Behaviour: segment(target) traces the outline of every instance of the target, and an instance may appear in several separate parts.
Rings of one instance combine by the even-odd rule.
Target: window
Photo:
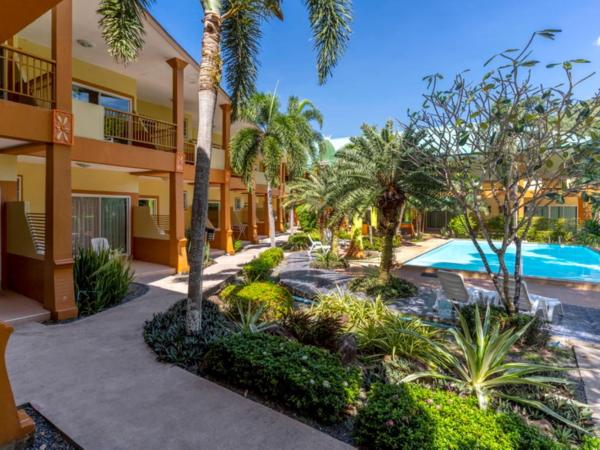
[[[157,215],[158,213],[158,199],[156,198],[140,198],[138,201],[138,206],[144,207],[148,207],[151,215]]]
[[[17,201],[23,201],[23,176],[21,175],[17,175],[17,187],[16,185],[17,190],[16,195],[17,193]]]
[[[129,112],[131,111],[131,99],[102,91],[101,90],[77,84],[72,84],[72,98],[82,102],[95,104],[120,111]]]
[[[242,203],[242,199],[239,197],[235,197],[234,202],[234,210],[238,211],[242,209],[243,207]]]
[[[79,247],[90,248],[92,238],[104,238],[108,240],[111,249],[119,249],[125,253],[129,253],[129,226],[130,222],[129,213],[129,197],[119,197],[74,195],[72,198],[73,248],[75,252]]]
[[[209,200],[208,207],[208,219],[217,231],[220,227],[220,203],[218,202],[210,202]]]
[[[534,216],[536,216],[553,219],[569,219],[569,220],[577,218],[577,206],[567,206],[561,205],[559,206],[552,206],[536,207]]]
[[[183,132],[184,130],[184,138],[185,140],[189,140],[190,136],[189,135],[189,121],[187,117],[184,117]]]
[[[183,207],[185,210],[189,209],[189,195],[188,191],[183,191]]]

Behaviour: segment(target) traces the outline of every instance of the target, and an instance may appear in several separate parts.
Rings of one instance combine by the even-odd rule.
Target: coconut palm
[[[309,153],[307,138],[309,131],[306,127],[307,123],[303,114],[288,115],[281,112],[278,97],[273,94],[255,93],[244,103],[239,112],[240,118],[253,126],[242,129],[238,132],[231,142],[231,161],[232,169],[239,175],[250,190],[255,189],[255,174],[259,163],[263,164],[267,186],[267,205],[269,225],[270,246],[275,247],[275,224],[272,200],[272,190],[281,183],[281,166],[285,161],[287,169],[296,173],[307,165]]]
[[[363,214],[370,206],[376,206],[379,212],[378,216],[384,236],[384,242],[380,266],[379,276],[384,281],[388,279],[393,262],[393,240],[400,221],[400,214],[406,201],[411,197],[426,198],[439,190],[440,184],[431,177],[429,169],[426,164],[419,165],[412,163],[413,159],[408,157],[411,152],[423,151],[419,146],[407,144],[418,139],[410,130],[402,133],[395,130],[390,120],[381,130],[368,125],[363,125],[361,136],[352,138],[350,143],[336,154],[337,175],[334,182],[333,195],[339,199],[337,206],[338,214]]]
[[[196,168],[192,208],[191,249],[189,256],[190,273],[189,277],[187,326],[188,332],[199,331],[201,327],[202,285],[202,265],[204,250],[204,225],[207,219],[209,180],[213,124],[219,86],[224,69],[233,104],[234,115],[243,100],[249,97],[255,88],[262,26],[271,19],[283,20],[282,0],[199,0],[204,12],[201,59],[198,83],[198,126],[196,156]],[[319,81],[322,85],[331,74],[346,46],[350,36],[351,10],[351,0],[303,0],[307,10],[317,56],[317,70]],[[144,30],[142,17],[153,0],[101,0],[99,10],[101,30],[110,52],[118,61],[129,62],[137,57],[144,44]]]

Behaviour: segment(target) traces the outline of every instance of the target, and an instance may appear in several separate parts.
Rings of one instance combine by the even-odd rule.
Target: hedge
[[[248,301],[255,306],[261,305],[265,307],[265,312],[264,316],[267,318],[280,318],[286,315],[293,307],[293,299],[290,293],[283,287],[271,282],[253,282],[246,285],[230,285],[223,289],[220,294],[221,299],[226,301],[230,306],[237,307],[238,302],[242,302],[243,310],[246,310]]]
[[[204,371],[241,388],[246,388],[302,415],[324,423],[338,422],[342,417],[347,405],[354,403],[358,396],[361,383],[361,373],[358,369],[343,367],[338,358],[325,350],[301,344],[281,337],[259,333],[232,335],[212,343],[205,356],[203,366]]]
[[[525,450],[552,450],[565,449],[560,444],[543,435],[536,429],[529,427],[516,415],[500,413],[490,410],[484,411],[478,408],[475,397],[461,397],[454,393],[441,390],[434,390],[415,384],[386,385],[382,384],[374,384],[370,392],[366,406],[360,410],[355,423],[354,433],[358,444],[366,448],[383,449],[434,449]]]
[[[270,248],[249,263],[243,266],[242,270],[246,278],[251,281],[266,280],[269,276],[273,268],[274,268],[284,259],[284,253],[282,249],[278,248]]]

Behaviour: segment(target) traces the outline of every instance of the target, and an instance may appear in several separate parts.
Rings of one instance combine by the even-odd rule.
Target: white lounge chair
[[[434,305],[434,309],[438,309],[439,300],[446,300],[460,307],[461,306],[477,303],[486,304],[494,302],[497,296],[495,292],[480,288],[471,287],[466,285],[463,277],[460,273],[438,270],[437,275],[442,287],[436,291],[436,300]]]
[[[308,237],[310,242],[310,246],[308,250],[307,251],[309,258],[314,251],[319,251],[326,252],[330,250],[332,246],[328,245],[324,245],[320,240],[313,240],[311,236],[309,234]]]
[[[94,252],[98,253],[101,251],[106,250],[110,250],[110,245],[107,239],[102,237],[98,238],[92,238],[91,241],[91,245]]]
[[[530,315],[535,316],[539,310],[541,311],[544,319],[548,322],[553,322],[554,310],[558,308],[560,316],[564,315],[564,310],[561,302],[557,299],[529,293],[527,285],[525,281],[521,281],[521,288],[519,298],[519,305],[520,311]],[[514,278],[511,278],[509,282],[509,296],[514,297],[516,284]],[[496,297],[498,303],[500,302],[498,293]]]

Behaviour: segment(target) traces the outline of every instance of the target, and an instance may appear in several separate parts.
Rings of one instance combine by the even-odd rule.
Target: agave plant
[[[430,370],[413,373],[404,378],[402,382],[408,382],[427,377],[445,380],[476,396],[481,409],[487,409],[492,398],[504,399],[530,407],[538,409],[549,416],[583,432],[587,432],[584,428],[563,417],[539,401],[510,395],[503,392],[502,388],[518,385],[527,385],[547,389],[553,384],[569,384],[568,379],[544,375],[544,373],[569,370],[548,365],[525,362],[510,361],[508,357],[510,350],[529,328],[531,321],[519,330],[511,329],[500,332],[498,323],[492,324],[489,305],[482,324],[479,308],[475,308],[475,330],[472,330],[464,316],[459,314],[460,328],[449,329],[458,347],[457,355],[445,345],[426,338],[434,350],[431,356],[431,362],[441,370]]]
[[[229,314],[234,329],[241,334],[251,333],[258,333],[266,331],[274,327],[276,323],[273,321],[266,321],[262,320],[263,315],[265,312],[265,305],[255,305],[250,302],[236,301],[237,314]]]

